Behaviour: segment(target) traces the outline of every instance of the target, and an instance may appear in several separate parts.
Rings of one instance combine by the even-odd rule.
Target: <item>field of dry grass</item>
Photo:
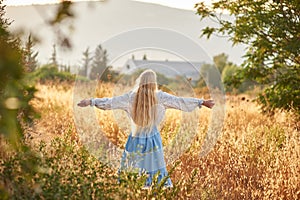
[[[199,111],[200,115],[197,134],[190,143],[190,147],[176,160],[178,164],[170,175],[178,190],[178,199],[300,199],[300,136],[295,119],[289,113],[275,113],[273,117],[262,115],[259,111],[259,107],[253,102],[251,97],[244,95],[242,96],[228,96],[226,103],[226,115],[222,132],[213,150],[207,155],[203,157],[199,156],[204,137],[210,122],[210,110],[203,108]],[[30,130],[31,142],[35,144],[42,140],[48,144],[50,140],[67,132],[71,134],[72,139],[81,145],[80,137],[78,137],[73,115],[73,84],[65,84],[57,85],[49,84],[47,85],[38,85],[37,99],[32,102],[37,111],[41,112],[41,118],[36,120],[34,128]],[[121,148],[125,143],[129,128],[125,126],[120,128],[112,111],[100,111],[96,112],[99,125],[113,143]],[[167,114],[164,123],[161,127],[161,133],[165,145],[175,135],[182,122],[178,117],[181,112],[170,110]],[[112,84],[104,84],[96,90],[97,96],[110,96]],[[168,165],[169,170],[175,166],[175,162]]]

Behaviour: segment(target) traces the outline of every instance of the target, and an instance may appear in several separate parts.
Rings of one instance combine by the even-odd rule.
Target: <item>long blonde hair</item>
[[[156,74],[154,71],[150,70],[145,70],[139,77],[139,83],[137,91],[133,102],[132,117],[134,122],[137,127],[137,131],[143,130],[144,131],[149,131],[155,124],[156,119],[157,115],[157,110],[156,106],[157,102],[157,93],[156,95],[157,87]]]

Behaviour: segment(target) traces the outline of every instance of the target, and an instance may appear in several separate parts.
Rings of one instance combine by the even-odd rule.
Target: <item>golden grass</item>
[[[182,162],[175,169],[171,176],[173,182],[178,184],[180,190],[178,199],[300,199],[300,136],[295,126],[295,119],[288,113],[277,113],[272,118],[261,114],[258,106],[247,96],[229,96],[226,102],[226,116],[222,132],[213,150],[205,157],[199,156],[204,137],[209,125],[211,111],[205,108],[200,110],[200,116],[197,135],[191,142],[191,146],[178,159]],[[77,136],[73,118],[73,85],[38,85],[38,98],[31,103],[42,114],[41,119],[36,120],[32,134],[34,142],[42,140],[48,141],[52,138],[60,135],[67,130],[72,133],[73,137],[80,142]],[[126,125],[120,127],[114,117],[114,111],[103,111],[97,110],[97,119],[101,128],[112,142],[120,147],[124,146],[129,129]],[[181,120],[179,111],[169,110],[167,114],[164,123],[161,127],[162,140],[165,145],[175,136],[180,126],[184,127]],[[103,84],[94,92],[100,97],[112,95],[112,84]],[[170,167],[175,165],[171,163]]]

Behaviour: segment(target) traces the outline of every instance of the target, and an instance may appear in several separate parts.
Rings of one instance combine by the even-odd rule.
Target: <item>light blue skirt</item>
[[[121,160],[120,170],[118,171],[129,170],[138,171],[140,174],[145,173],[147,176],[145,187],[150,187],[152,184],[154,176],[157,175],[157,183],[160,183],[164,178],[168,176],[168,172],[167,171],[165,162],[162,142],[160,134],[156,127],[148,134],[146,135],[133,136],[130,134],[127,140],[123,154]],[[172,187],[172,182],[170,178],[166,178],[164,183],[164,187]]]

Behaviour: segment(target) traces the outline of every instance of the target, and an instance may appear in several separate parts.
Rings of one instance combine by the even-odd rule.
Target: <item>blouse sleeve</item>
[[[181,97],[175,96],[165,92],[161,92],[160,95],[160,99],[165,108],[171,108],[181,110],[186,112],[190,112],[194,110],[194,109],[198,107],[201,108],[202,102],[203,104],[203,99],[194,98],[190,97]]]
[[[95,106],[100,109],[104,110],[121,109],[127,111],[128,111],[129,107],[129,95],[127,92],[126,94],[119,96],[108,98],[92,98],[91,101],[91,106]]]

